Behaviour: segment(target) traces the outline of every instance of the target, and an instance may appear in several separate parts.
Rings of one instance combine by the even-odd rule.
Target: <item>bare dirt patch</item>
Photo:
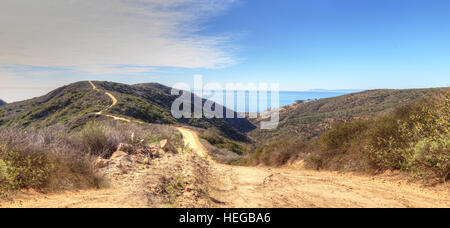
[[[448,184],[433,188],[425,187],[386,175],[382,176],[362,176],[332,172],[322,172],[290,168],[247,167],[223,165],[210,160],[207,152],[201,144],[196,134],[191,130],[179,128],[185,140],[186,145],[195,153],[186,152],[177,155],[167,154],[160,158],[152,160],[149,166],[124,159],[114,166],[104,171],[111,184],[110,188],[99,190],[93,190],[46,195],[33,192],[23,192],[18,195],[13,202],[2,203],[1,207],[186,207],[245,207],[270,208],[274,207],[291,208],[306,208],[327,207],[362,208],[421,207],[450,207],[450,188]]]
[[[279,169],[260,167],[236,167],[224,165],[216,165],[217,170],[221,173],[222,184],[217,189],[214,195],[218,200],[225,202],[224,207],[265,208],[279,207],[287,208],[378,208],[441,207],[445,208],[450,207],[450,188],[449,184],[435,188],[429,188],[388,177],[379,177],[361,176],[331,172],[323,172],[289,169],[285,168]]]

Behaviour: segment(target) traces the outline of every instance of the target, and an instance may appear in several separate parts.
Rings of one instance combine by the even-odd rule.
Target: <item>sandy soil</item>
[[[20,193],[13,202],[6,202],[2,204],[0,202],[0,207],[5,208],[138,208],[147,207],[147,199],[137,197],[129,192],[123,191],[123,189],[105,189],[101,190],[90,190],[75,192],[68,192],[48,195],[35,193]]]
[[[186,146],[205,160],[209,160],[208,164],[212,167],[216,181],[212,188],[211,197],[216,202],[215,207],[261,207],[265,208],[280,207],[286,208],[337,207],[371,207],[381,208],[402,207],[450,207],[450,189],[449,184],[433,188],[426,188],[414,183],[408,183],[403,179],[387,176],[362,176],[330,172],[322,172],[290,168],[244,167],[224,165],[211,161],[207,151],[200,142],[195,132],[185,128],[179,127],[178,129],[183,136]],[[163,175],[175,162],[170,160],[165,162],[166,166],[149,169],[136,168],[124,175],[117,175],[112,188],[100,190],[92,190],[45,195],[33,192],[19,194],[13,202],[0,203],[0,207],[157,207],[162,202],[149,200],[148,186],[158,182],[158,175]],[[117,103],[117,99],[111,94],[104,92],[111,98],[113,102],[109,109]],[[131,120],[108,115],[113,118],[129,122]],[[90,82],[94,90],[98,90],[92,82]],[[108,108],[99,113],[101,116]]]
[[[212,162],[218,177],[218,184],[213,194],[214,198],[223,203],[217,206],[228,207],[262,207],[266,208],[279,207],[295,208],[314,207],[374,207],[378,208],[395,207],[450,207],[450,192],[448,186],[440,186],[440,188],[428,188],[396,178],[396,175],[371,177],[333,172],[322,172],[291,168],[284,168],[276,169],[264,167],[248,167],[230,166]],[[177,128],[182,134],[186,144],[201,156],[209,158],[208,153],[201,144],[195,132],[184,128]]]
[[[289,168],[276,169],[264,167],[244,167],[224,165],[210,161],[217,180],[211,191],[211,197],[218,202],[215,206],[220,207],[260,207],[264,208],[281,207],[286,208],[345,207],[383,208],[400,207],[450,207],[450,197],[448,185],[437,188],[426,188],[414,183],[408,183],[404,180],[388,176],[361,176],[331,172],[322,172]],[[138,169],[126,175],[117,177],[116,186],[109,189],[84,191],[45,195],[36,193],[30,194],[20,194],[15,201],[0,206],[5,207],[153,207],[158,207],[158,204],[150,204],[144,189],[148,189],[148,185],[157,180],[155,172],[166,172],[160,168],[156,167],[150,170]],[[199,155],[208,158],[207,152],[200,143],[195,132],[185,128],[178,128],[184,137],[186,145]],[[166,161],[167,166],[171,166],[171,161]]]
[[[147,181],[153,180],[152,170],[141,169],[137,169],[127,174],[112,174],[111,181],[112,185],[108,188],[97,190],[84,190],[75,192],[71,191],[51,194],[44,194],[31,191],[22,192],[16,195],[12,201],[0,203],[0,207],[13,208],[130,208],[157,207],[157,205],[151,205],[149,202],[145,192]]]
[[[15,194],[12,201],[0,201],[0,207],[7,208],[155,208],[178,207],[208,207],[213,206],[208,198],[203,197],[203,189],[207,186],[205,180],[209,180],[209,162],[195,154],[189,153],[183,153],[178,155],[166,154],[162,157],[152,160],[150,165],[146,165],[134,162],[133,155],[129,155],[112,160],[108,166],[100,170],[109,186],[102,189],[98,189],[75,191],[70,191],[48,194],[39,193],[33,190],[23,191]],[[169,193],[165,192],[171,181],[176,177],[180,179],[185,187],[184,190]]]
[[[176,129],[182,134],[184,142],[186,147],[191,149],[193,153],[197,153],[200,157],[205,158],[209,160],[211,160],[210,156],[209,156],[207,151],[203,145],[200,142],[195,132],[194,131],[185,128],[179,127]]]
[[[222,175],[222,184],[218,188],[216,198],[225,203],[223,207],[253,207],[311,208],[321,207],[344,208],[387,208],[398,207],[402,208],[417,207],[450,207],[450,192],[448,186],[442,186],[437,189],[424,187],[391,177],[380,177],[358,176],[350,174],[342,174],[331,172],[323,172],[289,169],[274,169],[262,167],[237,167],[222,165],[217,165],[218,172]]]

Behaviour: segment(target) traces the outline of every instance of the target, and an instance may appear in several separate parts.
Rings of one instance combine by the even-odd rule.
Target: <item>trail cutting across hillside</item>
[[[350,174],[342,174],[334,172],[323,172],[285,168],[247,167],[225,165],[212,162],[218,179],[213,195],[215,199],[222,203],[216,206],[223,207],[293,207],[297,208],[312,207],[375,207],[379,208],[394,207],[450,207],[450,196],[448,186],[438,189],[425,188],[402,180],[384,176],[373,177],[369,176],[358,176]],[[186,145],[204,157],[208,157],[207,152],[201,144],[195,132],[191,130],[178,128],[183,135]]]
[[[194,131],[185,128],[179,127],[176,129],[182,134],[184,142],[186,147],[191,148],[192,152],[197,153],[200,157],[205,158],[209,160],[211,160],[206,149],[205,148],[200,142],[195,132]]]
[[[437,188],[425,188],[413,183],[409,183],[401,178],[397,178],[390,176],[362,176],[325,171],[321,172],[301,169],[287,168],[247,167],[225,165],[212,161],[207,151],[200,141],[196,133],[188,128],[178,127],[186,146],[201,157],[208,160],[215,180],[211,187],[210,195],[216,207],[264,207],[302,208],[319,207],[382,207],[450,207],[450,193],[448,184]],[[181,159],[183,155],[172,157],[176,160],[164,160],[157,162],[155,166],[148,170],[136,167],[122,175],[116,177],[116,184],[113,188],[100,190],[91,190],[48,195],[42,194],[27,194],[23,197],[0,206],[5,207],[159,207],[159,202],[151,202],[154,196],[147,192],[148,186],[157,183],[162,176],[166,175],[172,167],[187,162]],[[103,92],[113,100],[112,105],[96,114],[128,122],[133,120],[103,114],[110,108],[117,104],[117,99],[110,93],[98,89],[91,81],[92,89]],[[193,163],[196,168],[200,167],[198,161]],[[201,206],[201,205],[186,204],[190,207]],[[157,164],[166,164],[161,167]]]
[[[104,114],[106,111],[110,109],[116,105],[118,101],[115,96],[108,92],[98,89],[93,82],[89,81],[90,85],[91,85],[93,90],[105,93],[112,101],[112,104],[108,107],[96,113],[96,115],[102,115],[107,117],[112,118],[115,120],[123,121],[128,122],[134,122],[142,124],[144,122],[129,119],[113,115],[108,114]]]

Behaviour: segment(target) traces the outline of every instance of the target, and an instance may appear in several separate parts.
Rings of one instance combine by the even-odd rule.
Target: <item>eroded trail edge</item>
[[[187,129],[188,128],[177,127],[177,129],[182,135],[185,146],[192,150],[195,153],[201,157],[210,160],[212,160],[208,154],[207,150],[205,148],[200,142],[197,135],[194,131]]]
[[[221,202],[218,207],[246,208],[261,207],[303,208],[320,207],[349,208],[360,207],[368,208],[415,207],[450,207],[450,197],[448,185],[440,188],[424,188],[418,184],[408,183],[406,180],[387,176],[362,176],[325,171],[321,172],[309,170],[285,168],[250,167],[232,166],[211,162],[218,180],[211,197]],[[210,158],[194,131],[183,128],[177,128],[182,134],[186,145],[202,157]]]
[[[211,186],[210,196],[216,203],[212,205],[216,207],[245,208],[271,208],[275,207],[292,208],[333,207],[360,207],[367,208],[374,207],[379,208],[402,207],[450,207],[450,189],[448,184],[434,188],[423,188],[419,184],[409,183],[404,179],[387,176],[361,176],[352,174],[287,168],[248,167],[224,165],[213,161],[194,130],[182,127],[176,127],[183,137],[185,145],[200,159],[193,159],[189,158],[190,153],[166,158],[158,161],[147,169],[137,166],[128,171],[116,176],[113,172],[113,177],[116,178],[116,186],[108,189],[69,192],[49,195],[31,192],[12,202],[0,205],[2,207],[148,207],[160,207],[161,203],[151,190],[155,184],[168,174],[193,170],[194,177],[201,176],[204,170],[209,169],[213,170],[214,181]],[[94,83],[89,82],[93,89],[104,93],[111,98],[112,104],[97,114],[128,122],[135,121],[103,113],[117,104],[117,99],[111,94],[96,87]],[[202,205],[198,198],[192,197],[192,192],[185,192],[182,196],[181,202],[188,202],[179,206],[191,207],[209,205],[207,201]],[[190,188],[195,189],[197,185],[196,181]]]

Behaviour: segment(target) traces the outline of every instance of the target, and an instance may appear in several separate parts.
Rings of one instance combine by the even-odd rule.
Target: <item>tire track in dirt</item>
[[[385,208],[398,207],[402,208],[413,207],[450,207],[450,195],[448,184],[439,189],[421,187],[420,185],[378,176],[362,176],[325,171],[321,172],[309,170],[286,168],[249,167],[224,165],[213,161],[211,163],[216,173],[218,181],[212,194],[214,198],[224,204],[218,204],[217,207],[248,208],[258,207],[269,208],[277,207],[288,208],[309,208],[313,207],[352,208]],[[195,132],[185,128],[177,128],[182,134],[186,145],[199,155],[205,158],[210,158]]]
[[[450,189],[449,184],[435,188],[425,188],[415,184],[383,177],[361,176],[326,171],[322,172],[307,170],[287,168],[248,167],[225,165],[212,161],[205,148],[194,131],[181,127],[176,127],[182,135],[186,146],[201,157],[208,159],[215,173],[217,181],[212,187],[211,197],[217,201],[217,207],[246,208],[271,208],[275,207],[290,208],[313,208],[317,207],[346,208],[356,208],[426,207],[450,207]],[[0,207],[137,207],[149,207],[144,196],[135,193],[145,185],[137,184],[138,180],[149,180],[148,173],[143,171],[135,173],[118,188],[97,190],[90,190],[47,195],[41,194],[33,194]],[[102,114],[118,103],[117,99],[111,94],[96,88],[95,83],[89,82],[94,90],[103,92],[111,98],[112,104],[97,114],[128,122],[133,120]]]
[[[221,201],[226,203],[225,207],[259,207],[308,208],[312,207],[353,208],[385,208],[398,207],[403,208],[414,207],[450,207],[449,186],[444,186],[439,189],[421,187],[420,185],[381,177],[361,176],[324,171],[298,170],[287,168],[245,167],[239,167],[224,165],[216,165],[216,169],[221,173],[221,184],[218,188],[218,194],[213,196]]]

